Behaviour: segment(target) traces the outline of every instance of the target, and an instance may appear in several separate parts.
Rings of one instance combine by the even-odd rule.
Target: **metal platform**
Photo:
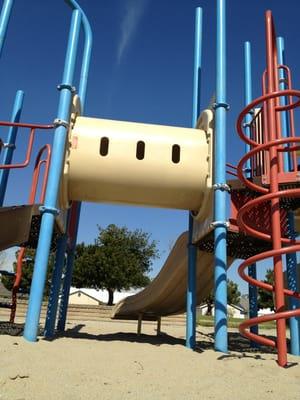
[[[41,215],[38,204],[32,205],[25,205],[0,208],[0,251],[1,251],[14,246],[19,246],[32,248],[36,248],[38,239],[39,229],[40,229]],[[62,232],[61,224],[59,220],[56,221],[52,244],[52,249],[56,249],[56,243],[58,238]]]
[[[228,182],[230,187],[231,207],[231,218],[229,219],[230,225],[227,236],[227,252],[228,256],[241,259],[245,259],[268,250],[272,249],[271,243],[245,234],[239,231],[236,219],[238,210],[250,200],[261,196],[261,193],[253,191],[245,187],[239,180],[233,180]],[[245,218],[247,225],[269,234],[271,231],[270,202],[260,203],[259,207],[255,207],[245,214]],[[283,236],[287,236],[288,229],[287,222],[287,212],[296,210],[300,208],[300,198],[282,198],[280,201],[281,227]],[[206,235],[198,239],[196,243],[200,250],[210,253],[214,253],[214,232],[207,229]],[[300,182],[286,183],[280,185],[281,190],[293,189],[300,187]]]
[[[256,239],[256,238],[248,236],[242,233],[236,232],[236,230],[232,230],[229,228],[227,235],[227,255],[233,258],[246,259],[252,256],[272,248],[271,243]],[[198,248],[202,251],[210,253],[214,253],[214,233],[215,232],[211,231],[197,243]]]

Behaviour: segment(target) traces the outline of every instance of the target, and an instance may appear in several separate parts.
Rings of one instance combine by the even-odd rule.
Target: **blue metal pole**
[[[287,280],[289,290],[298,291],[300,290],[299,283],[297,285],[297,260],[296,253],[292,254],[287,254],[286,257]],[[289,319],[290,331],[290,353],[294,355],[300,355],[300,318],[294,317]],[[284,39],[278,36],[277,40],[278,62],[281,66],[285,64],[285,56]],[[282,136],[286,137],[290,136],[288,119],[288,115],[286,111],[281,112],[281,120]],[[289,211],[288,214],[289,238],[296,239],[294,227],[294,217],[293,212]],[[285,81],[285,74],[284,70],[280,68],[279,71],[279,90],[286,90]],[[298,308],[299,304],[298,300],[292,297],[289,297],[289,309],[294,310]],[[284,154],[284,171],[290,171],[290,157],[286,151]],[[280,97],[280,105],[287,105],[287,99],[283,97]]]
[[[3,151],[3,155],[2,164],[5,165],[11,164],[12,159],[15,148],[15,145],[18,129],[17,127],[10,127],[8,131],[7,141],[6,146]],[[11,122],[19,123],[23,105],[24,91],[18,90],[16,94],[12,113],[11,118]],[[0,206],[3,206],[4,199],[6,191],[9,174],[10,169],[0,169]]]
[[[55,129],[52,153],[52,157],[45,199],[45,203],[42,209],[43,212],[33,275],[28,308],[24,332],[24,338],[30,341],[35,341],[37,336],[40,314],[42,304],[44,287],[45,283],[52,236],[55,217],[58,211],[56,208],[60,179],[63,165],[66,139],[67,139],[67,125],[69,121],[73,87],[72,87],[78,43],[81,21],[81,15],[79,11],[73,10],[72,17],[62,83],[60,86],[60,97],[57,122],[59,126]]]
[[[244,78],[245,92],[245,100],[244,102],[246,107],[252,100],[252,82],[251,59],[251,45],[248,41],[244,43],[244,58],[245,74]],[[257,301],[257,287],[253,285],[248,285],[249,307],[249,317],[253,318],[257,317],[258,310]],[[250,129],[249,125],[252,119],[252,115],[250,113],[246,115],[245,121],[247,125],[245,129],[246,135],[250,138]],[[257,274],[256,269],[256,264],[252,264],[248,269],[248,273],[250,277],[256,279]],[[251,176],[251,164],[250,160],[247,160],[246,167],[247,171],[246,174],[247,178]],[[258,334],[258,325],[250,327],[250,332],[253,333]],[[246,143],[245,147],[245,151],[247,154],[250,150],[250,145]],[[255,348],[258,347],[256,342],[252,341],[250,343],[251,347]]]
[[[188,269],[187,292],[187,300],[186,311],[187,315],[186,328],[186,347],[194,349],[196,344],[196,277],[197,255],[197,248],[193,243],[193,225],[194,221],[190,212],[189,217],[188,251]],[[195,34],[194,57],[194,70],[193,93],[192,127],[196,127],[198,118],[200,113],[200,90],[201,86],[202,46],[202,9],[197,6],[195,16]]]
[[[91,56],[92,44],[93,39],[91,27],[87,17],[83,10],[79,5],[77,1],[73,0],[65,0],[67,4],[69,4],[74,10],[78,10],[81,13],[82,23],[85,35],[85,39],[81,69],[80,78],[79,89],[78,93],[81,101],[82,113],[83,113],[85,102],[88,79],[90,63]]]
[[[3,4],[0,16],[0,56],[1,56],[7,32],[7,29],[11,14],[11,12],[13,4],[13,0],[5,0]]]
[[[53,336],[55,327],[58,301],[54,299],[58,299],[60,286],[62,275],[62,267],[64,262],[67,244],[67,240],[65,235],[58,241],[58,248],[56,258],[56,263],[58,271],[54,270],[51,288],[53,302],[49,302],[48,307],[45,334],[49,337]],[[63,283],[63,287],[60,305],[58,327],[59,330],[64,330],[67,313],[69,295],[71,284],[74,259],[79,223],[81,204],[80,202],[74,202],[71,208],[76,208],[77,220],[76,220],[74,237],[71,240],[69,252],[67,253],[65,277]],[[83,11],[76,1],[72,0],[65,1],[74,9],[80,11],[85,35],[85,39],[81,69],[79,87],[79,95],[81,103],[81,112],[84,112],[85,101],[89,70],[92,46],[92,31],[88,19]],[[68,215],[68,222],[70,222],[70,209]]]
[[[65,250],[68,237],[65,233],[60,239],[58,244],[55,262],[50,290],[46,319],[45,324],[44,337],[48,338],[52,337],[54,333],[58,303],[60,287],[65,258]]]
[[[75,245],[70,248],[67,259],[66,266],[66,271],[64,279],[63,284],[61,299],[58,318],[57,329],[57,330],[61,332],[65,330],[66,319],[67,315],[69,296],[72,279],[73,268],[76,242],[75,241]],[[74,240],[73,243],[74,245]]]
[[[215,289],[215,351],[228,352],[227,320],[227,251],[226,247],[227,233],[226,208],[226,128],[226,112],[228,108],[226,101],[226,0],[217,0],[217,45],[216,88],[215,119],[215,143],[214,170],[215,174],[214,185],[214,218],[215,262],[215,273],[214,277]]]

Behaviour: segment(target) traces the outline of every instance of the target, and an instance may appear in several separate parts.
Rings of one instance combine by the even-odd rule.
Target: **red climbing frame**
[[[36,157],[28,205],[32,205],[35,203],[41,168],[44,164],[44,174],[39,201],[41,205],[44,201],[50,163],[51,153],[51,148],[49,144],[45,144],[39,151]],[[18,169],[27,167],[29,164],[31,159],[36,129],[46,130],[53,129],[54,125],[29,124],[6,122],[0,121],[0,126],[26,128],[30,130],[29,138],[24,162],[5,165],[0,165],[0,169]],[[26,247],[21,247],[18,255],[15,279],[12,291],[12,302],[10,308],[11,308],[10,323],[14,323],[17,304],[17,295],[21,283],[22,275],[22,266],[26,251]],[[42,158],[44,153],[46,157]]]
[[[300,188],[282,189],[282,183],[299,183],[299,177],[297,171],[296,152],[299,148],[300,138],[295,136],[292,117],[291,136],[287,138],[282,138],[281,129],[280,112],[287,111],[291,114],[295,108],[300,105],[300,91],[292,90],[289,70],[284,66],[278,65],[277,59],[276,38],[271,11],[266,11],[266,33],[267,67],[263,77],[263,96],[255,100],[244,109],[237,120],[237,130],[240,137],[251,146],[251,150],[240,160],[237,169],[237,174],[240,180],[249,188],[262,195],[248,201],[237,211],[237,222],[240,230],[249,235],[272,242],[273,249],[254,256],[244,261],[239,268],[239,275],[250,284],[275,293],[275,314],[254,318],[246,321],[240,325],[240,331],[244,336],[261,344],[276,347],[278,354],[278,364],[284,367],[287,363],[286,325],[286,319],[295,316],[300,316],[300,310],[285,311],[285,295],[300,298],[300,294],[283,288],[284,284],[282,261],[282,256],[289,253],[300,251],[300,242],[290,239],[284,235],[283,222],[281,217],[280,202],[282,198],[291,198],[300,197]],[[249,265],[269,257],[273,257],[274,273],[274,286],[256,280],[248,276],[245,271]],[[259,208],[263,204],[269,204],[270,226],[270,232],[262,231],[256,226],[250,226],[248,213]],[[248,332],[248,327],[272,320],[276,320],[277,338],[276,342],[270,339]],[[246,114],[260,107],[260,109],[253,119],[257,127],[249,139],[245,133],[243,122]],[[279,91],[278,78],[278,68],[284,68],[288,73],[288,90]],[[283,152],[290,152],[293,163],[292,172],[284,172],[283,167]],[[245,178],[243,169],[247,160],[251,159],[253,179]],[[288,105],[280,106],[280,96],[288,98]],[[253,178],[261,176],[261,182]]]

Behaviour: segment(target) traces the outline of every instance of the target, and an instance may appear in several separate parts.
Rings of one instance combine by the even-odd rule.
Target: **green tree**
[[[240,301],[241,294],[239,290],[238,289],[238,285],[234,282],[232,280],[228,279],[227,282],[227,294],[228,302],[229,304],[238,305]]]
[[[229,279],[227,279],[227,298],[228,304],[231,304],[238,305],[240,301],[240,298],[241,294],[236,283]],[[207,310],[206,315],[212,315],[212,312],[214,304],[214,290],[212,290],[208,296],[204,299],[204,303],[208,304],[207,305]]]
[[[23,260],[22,271],[22,278],[20,287],[19,292],[27,294],[29,293],[31,284],[33,271],[35,254],[35,250],[31,249],[27,249]],[[47,276],[44,295],[48,296],[49,292],[54,262],[54,254],[51,254],[49,258],[49,262]],[[2,280],[3,285],[9,290],[11,291],[13,286],[14,281],[14,277],[4,276],[3,275]],[[13,265],[14,271],[16,271],[17,263],[16,260]],[[16,253],[16,259],[17,261],[18,255],[18,250]]]
[[[274,308],[273,293],[259,288],[258,291],[258,308],[261,309],[265,308],[269,308],[272,310],[274,310]],[[269,284],[274,285],[274,273],[272,269],[268,269],[266,272],[265,278],[264,282]]]
[[[78,244],[76,250],[74,268],[72,283],[75,287],[86,287],[98,289],[106,289],[109,295],[108,304],[112,305],[115,290],[127,290],[132,287],[144,287],[151,281],[147,275],[151,271],[152,260],[158,257],[158,254],[156,242],[150,240],[150,235],[140,230],[131,231],[125,227],[118,227],[112,224],[105,229],[98,226],[99,234],[93,245]]]

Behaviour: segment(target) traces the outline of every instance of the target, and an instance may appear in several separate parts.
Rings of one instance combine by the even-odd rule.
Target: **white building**
[[[108,300],[108,290],[101,290],[82,288],[77,288],[71,287],[70,291],[69,300],[69,304],[92,305],[107,304]],[[132,288],[131,290],[127,291],[120,291],[122,292],[116,291],[114,293],[114,304],[119,302],[124,298],[137,293],[143,289],[140,288],[136,289]]]
[[[237,305],[229,304],[227,306],[228,317],[243,319],[247,318],[247,311],[242,307]],[[197,307],[197,308],[199,315],[206,315],[208,307],[207,308],[207,304],[202,304],[201,306]],[[212,312],[212,316],[214,316],[214,307],[213,305]]]

